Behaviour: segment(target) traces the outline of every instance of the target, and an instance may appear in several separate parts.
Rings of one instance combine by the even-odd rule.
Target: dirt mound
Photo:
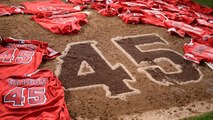
[[[81,119],[132,119],[136,118],[141,119],[153,119],[157,118],[162,119],[175,119],[208,111],[213,110],[212,102],[213,92],[212,70],[205,65],[197,65],[183,59],[182,57],[183,53],[182,48],[185,43],[189,42],[189,38],[181,38],[176,36],[172,36],[166,33],[166,29],[154,26],[142,24],[138,25],[132,25],[123,23],[118,17],[104,17],[92,10],[88,10],[92,13],[88,17],[89,22],[81,30],[78,34],[70,35],[59,35],[51,33],[30,19],[31,15],[19,15],[0,17],[0,32],[2,37],[9,37],[27,39],[35,39],[44,41],[48,43],[50,47],[63,53],[63,55],[56,60],[49,61],[42,64],[40,68],[47,68],[55,72],[61,81],[65,88],[66,100],[69,111],[72,118]],[[2,0],[0,4],[6,4],[10,5],[13,3],[17,4],[23,0],[14,0],[6,1]]]

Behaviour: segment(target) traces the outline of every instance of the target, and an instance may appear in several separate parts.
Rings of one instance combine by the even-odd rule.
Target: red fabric
[[[106,4],[102,3],[92,3],[91,6],[91,8],[96,9],[94,10],[100,11],[101,9],[105,9],[106,8]]]
[[[155,25],[164,27],[166,25],[163,23],[163,19],[164,20],[166,19],[164,15],[157,11],[151,10],[144,10],[140,13],[132,13],[129,11],[127,11],[127,12],[123,14],[119,14],[119,16],[124,22],[129,24],[129,23],[133,24],[144,23],[149,24],[153,24]]]
[[[142,22],[140,18],[143,17],[143,14],[139,13],[128,13],[128,12],[124,14],[120,14],[119,16],[125,23],[130,24],[137,24]]]
[[[195,19],[194,17],[190,17],[186,15],[178,15],[174,18],[176,19],[172,19],[174,20],[182,22],[187,24],[191,24]]]
[[[199,12],[205,14],[209,14],[213,13],[213,9],[208,7],[203,6],[194,2],[191,0],[178,0],[178,4],[183,4],[187,6],[191,9],[197,12]]]
[[[68,2],[75,4],[80,4],[80,5],[84,4],[88,4],[96,2],[104,2],[106,0],[68,0]]]
[[[165,25],[169,28],[172,28],[179,29],[184,31],[189,35],[195,38],[201,38],[210,36],[210,33],[208,33],[204,30],[200,28],[191,26],[191,25],[186,24],[182,22],[179,22],[171,20],[166,20],[164,21]]]
[[[59,80],[54,75],[51,71],[43,69],[36,72],[32,74],[28,74],[28,76],[11,76],[0,80],[1,87],[0,92],[1,97],[0,102],[0,116],[1,120],[70,120],[69,113],[66,104],[64,100],[64,92],[63,87]]]
[[[106,4],[100,3],[95,3],[91,4],[91,7],[96,10],[98,11],[98,13],[104,16],[114,16],[118,15],[117,10]]]
[[[0,16],[9,15],[11,15],[11,11],[10,7],[6,6],[0,5]]]
[[[9,15],[23,13],[24,8],[20,6],[10,6],[12,7],[0,5],[0,16]]]
[[[78,6],[80,5],[75,6],[67,4],[63,2],[54,0],[49,0],[51,1],[42,1],[28,2],[20,3],[26,7],[26,10],[24,10],[24,13],[31,14],[36,14],[42,12],[50,12],[54,14],[64,13],[71,12],[77,12],[81,11],[87,7],[85,6]]]
[[[211,15],[204,14],[193,11],[193,17],[194,17],[198,19],[211,20],[213,19],[213,16]]]
[[[198,4],[195,2],[191,0],[161,0],[166,2],[168,2],[166,3],[172,4],[176,6],[181,5],[186,5],[187,6],[191,9],[198,12],[205,14],[209,14],[213,12],[213,9],[205,6],[203,6],[199,4]]]
[[[146,2],[140,1],[130,1],[128,2],[119,2],[117,3],[121,5],[125,8],[126,7],[139,7],[143,9],[147,9],[150,8],[150,4]]]
[[[208,27],[201,25],[197,25],[199,24],[195,25],[196,26],[206,31],[206,32],[211,34],[212,37],[213,33],[213,28]]]
[[[42,26],[47,29],[54,33],[61,34],[65,34],[76,33],[81,29],[81,25],[82,25],[88,22],[87,19],[87,15],[83,13],[79,13],[61,14],[57,15],[45,14],[42,13],[37,15],[32,17],[32,18],[34,21]]]
[[[115,9],[111,8],[105,8],[107,9],[103,9],[98,12],[100,14],[104,16],[113,16],[117,15],[117,13]]]
[[[212,28],[213,28],[213,19],[212,22],[209,22],[203,19],[197,19],[197,23],[200,25],[206,26]]]
[[[188,60],[192,61],[196,63],[200,63],[202,61],[209,62],[213,62],[213,45],[208,44],[204,43],[203,40],[198,40],[203,42],[203,43],[199,43],[198,41],[194,40],[192,40],[191,43],[187,44],[184,45],[184,51],[185,53],[184,58]]]
[[[141,17],[141,20],[145,23],[154,25],[159,26],[165,27],[165,24],[162,22],[167,19],[167,18],[164,13],[160,12],[162,11],[150,10],[142,10],[142,12],[144,15],[144,17]]]
[[[170,28],[166,31],[170,34],[176,34],[182,37],[184,37],[186,33],[185,32],[185,31],[180,29],[174,28]]]
[[[151,2],[152,6],[150,7],[160,9],[164,11],[177,12],[179,12],[179,8],[178,10],[177,6],[170,4],[169,4],[165,2],[160,0],[159,1],[155,0],[157,1],[152,0],[152,4]]]
[[[132,1],[128,2],[117,2],[113,4],[110,4],[110,6],[111,6],[119,11],[120,14],[123,13],[127,12],[125,11],[137,12],[141,12],[142,9],[149,9],[150,7],[150,6],[141,1]]]
[[[174,1],[166,0],[142,0],[144,1],[134,0],[129,1],[123,0],[112,0],[109,2],[106,1],[93,3],[91,5],[93,9],[95,9],[99,13],[104,16],[114,16],[118,15],[125,23],[135,24],[144,23],[168,28],[169,33],[176,33],[183,37],[187,34],[188,35],[192,37],[198,38],[207,37],[213,34],[212,29],[212,24],[213,16],[210,14],[213,9],[201,6],[200,5],[195,3],[190,0],[182,0],[178,1],[178,0]],[[173,26],[171,23],[182,25],[180,27],[178,26]],[[195,10],[197,9],[202,9],[200,10]],[[202,21],[200,20],[206,20],[204,21],[200,22]]]
[[[201,39],[197,39],[193,38],[193,41],[200,42],[198,43],[209,45],[213,45],[213,36],[211,36],[205,39],[201,38],[203,39],[199,38]]]
[[[60,55],[60,53],[53,50],[49,48],[47,43],[35,40],[18,40],[10,38],[6,39],[3,39],[0,48],[0,78],[2,78],[13,75],[22,75],[33,72],[34,71],[37,69],[42,61],[42,59],[51,59],[56,57]]]

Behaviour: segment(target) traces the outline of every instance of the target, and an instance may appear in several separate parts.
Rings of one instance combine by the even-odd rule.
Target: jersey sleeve
[[[61,53],[56,51],[49,47],[47,47],[45,54],[43,58],[46,59],[53,59],[59,56],[60,54],[61,56]]]
[[[0,6],[0,16],[8,15],[12,15],[11,14],[9,7],[1,5]]]
[[[8,6],[0,5],[0,16],[10,15],[15,14],[23,13],[23,11],[25,8],[21,6]]]

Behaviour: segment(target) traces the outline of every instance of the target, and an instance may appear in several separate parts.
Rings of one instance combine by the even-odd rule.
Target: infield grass
[[[213,0],[192,0],[194,1],[205,6],[207,6],[213,8]]]
[[[202,115],[198,116],[191,117],[189,118],[185,118],[181,120],[213,120],[213,110],[212,112],[206,113]]]

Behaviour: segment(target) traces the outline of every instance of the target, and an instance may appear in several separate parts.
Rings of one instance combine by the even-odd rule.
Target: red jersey
[[[91,3],[91,7],[97,11],[102,15],[105,16],[114,16],[118,15],[125,23],[137,24],[142,23],[150,24],[154,25],[168,28],[168,32],[171,33],[175,33],[183,37],[186,35],[188,35],[194,38],[202,38],[206,39],[210,37],[213,33],[212,31],[213,27],[213,16],[209,13],[212,13],[213,9],[207,8],[208,7],[203,7],[195,3],[194,3],[190,0],[178,0],[174,1],[164,0],[142,0],[144,1],[136,0],[132,0],[128,1],[124,0],[105,0],[102,2],[97,2]],[[72,1],[77,1],[75,0],[69,0]],[[198,9],[201,8],[202,10]],[[81,1],[83,0],[78,0]]]
[[[54,33],[61,34],[65,34],[76,33],[81,29],[81,25],[87,23],[87,14],[83,13],[76,13],[62,14],[54,15],[46,13],[41,13],[32,17],[32,18],[34,21],[42,26],[47,29]]]
[[[20,6],[10,6],[12,7],[0,5],[0,16],[9,15],[21,13],[23,13],[24,8]]]
[[[144,17],[144,15],[140,13],[127,13],[129,12],[122,14],[117,15],[126,23],[129,24],[136,24],[141,23],[141,17]]]
[[[35,40],[19,40],[11,38],[7,38],[9,39],[3,39],[1,44],[0,47],[0,78],[2,78],[13,75],[22,75],[30,73],[36,70],[38,70],[37,69],[42,61],[42,59],[51,59],[56,57],[61,54],[60,53],[55,51],[50,48],[49,48],[47,43]]]
[[[191,36],[195,38],[200,38],[209,37],[211,33],[209,33],[206,31],[198,27],[194,27],[190,25],[186,24],[182,22],[179,22],[171,20],[165,20],[164,23],[166,26],[166,27],[170,28],[174,28],[178,30],[179,29],[186,32],[189,36]]]
[[[1,79],[0,80],[1,87],[0,92],[1,97],[0,102],[0,119],[3,120],[70,120],[69,114],[64,99],[64,92],[63,87],[59,80],[55,77],[51,71],[47,70],[40,70],[26,76],[11,76],[7,78]]]
[[[69,2],[75,4],[88,4],[96,2],[104,2],[106,0],[66,0]]]
[[[185,53],[184,58],[188,60],[192,61],[196,63],[200,63],[202,61],[206,62],[210,62],[213,63],[213,45],[212,45],[208,43],[204,43],[206,42],[200,39],[197,40],[193,39],[192,38],[191,43],[187,44],[184,45],[184,51]]]
[[[9,15],[11,15],[10,7],[6,6],[0,5],[0,16]]]
[[[42,12],[50,12],[54,14],[71,12],[77,12],[81,11],[87,7],[85,6],[81,6],[77,5],[75,6],[67,4],[61,1],[55,0],[51,0],[47,1],[40,1],[28,2],[20,3],[26,7],[26,10],[24,10],[24,13],[31,14],[36,14]]]
[[[209,21],[207,21],[203,19],[197,19],[197,23],[200,25],[206,26],[210,28],[213,28],[213,20]]]
[[[205,14],[209,14],[213,13],[213,9],[208,7],[204,6],[201,5],[196,3],[197,2],[193,2],[192,0],[178,0],[178,3],[181,4],[187,5],[189,8],[195,11]]]

